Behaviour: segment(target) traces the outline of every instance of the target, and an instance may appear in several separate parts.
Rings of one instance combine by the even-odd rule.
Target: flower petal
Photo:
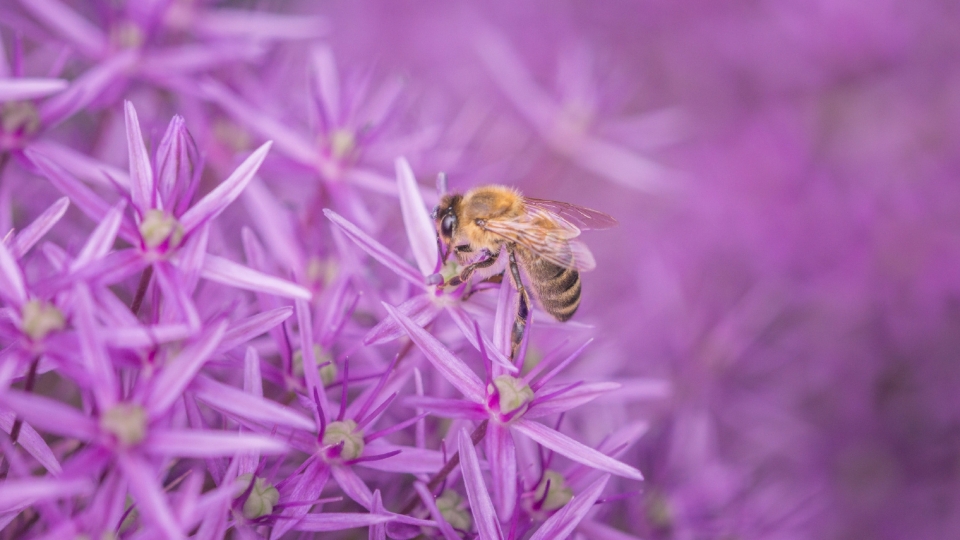
[[[93,100],[102,96],[103,92],[126,74],[138,59],[137,51],[130,49],[118,53],[103,61],[96,64],[72,82],[69,88],[62,92],[47,99],[39,108],[39,114],[42,124],[47,127],[53,126],[87,107]]]
[[[80,252],[70,265],[70,271],[74,272],[93,261],[104,257],[113,247],[121,223],[126,202],[121,199],[116,205],[112,207],[100,221],[87,240]]]
[[[454,305],[447,311],[455,323],[466,338],[476,349],[480,350],[480,345],[477,336],[476,327],[472,318],[458,305]],[[514,366],[498,347],[496,347],[494,342],[481,333],[483,344],[483,349],[495,364],[510,373],[517,373],[520,369]],[[493,373],[494,377],[500,373]]]
[[[21,422],[21,429],[18,440],[18,444],[22,447],[52,474],[56,476],[60,474],[62,469],[56,457],[51,449],[36,430],[28,422]],[[9,434],[16,420],[16,415],[9,411],[0,411],[0,428]]]
[[[281,441],[262,434],[222,432],[203,430],[152,430],[143,446],[144,450],[152,454],[167,457],[194,457],[198,458],[230,456],[238,452],[251,451],[272,454],[286,453],[288,447]]]
[[[327,218],[331,221],[361,248],[376,260],[415,286],[424,287],[424,276],[416,270],[405,261],[341,216],[329,209],[322,210]]]
[[[287,306],[262,312],[245,319],[232,323],[226,331],[220,344],[217,349],[218,352],[224,352],[244,344],[256,337],[267,332],[291,316],[293,312],[292,307]]]
[[[562,508],[548,519],[544,523],[529,540],[563,540],[569,536],[580,522],[593,507],[608,482],[610,475],[604,475],[591,484],[581,493],[575,496]]]
[[[21,259],[62,217],[69,206],[69,197],[63,197],[58,200],[27,226],[22,229],[16,236],[11,247],[11,251],[15,259]]]
[[[180,398],[184,390],[212,353],[222,337],[227,323],[223,321],[214,325],[208,330],[196,341],[185,348],[165,366],[153,382],[153,386],[149,401],[152,414],[157,414],[167,409],[175,401]]]
[[[413,320],[418,326],[423,327],[433,321],[442,309],[426,294],[419,294],[405,301],[397,307],[398,311]],[[363,339],[364,345],[377,345],[389,342],[404,335],[404,332],[395,318],[386,317],[365,334]]]
[[[99,432],[99,428],[95,420],[83,414],[78,410],[56,401],[33,394],[29,394],[18,390],[9,389],[0,394],[0,404],[9,409],[41,431],[86,441],[95,439]]]
[[[183,214],[180,221],[186,233],[188,233],[203,223],[217,217],[232,202],[240,195],[246,186],[253,178],[270,149],[272,142],[268,141],[255,150],[228,178],[206,195]]]
[[[19,307],[27,301],[27,295],[22,272],[13,255],[4,242],[0,242],[0,294],[7,299],[7,301]]]
[[[368,510],[372,507],[373,501],[373,494],[370,489],[350,467],[336,466],[331,468],[333,477],[346,495],[359,504]]]
[[[465,430],[461,430],[459,438],[460,466],[470,506],[480,537],[485,540],[492,540],[503,539],[503,533],[488,491],[483,480],[478,458],[470,436]]]
[[[460,359],[455,356],[431,335],[389,304],[383,303],[383,305],[390,315],[395,318],[412,340],[421,350],[426,358],[431,362],[441,375],[471,401],[482,403],[484,399],[484,384]]]
[[[164,537],[168,539],[179,539],[185,537],[172,512],[165,495],[156,479],[156,475],[151,466],[139,455],[122,452],[116,455],[116,461],[126,476],[129,489],[137,503],[137,507],[140,513],[162,531]]]
[[[643,476],[638,470],[612,458],[594,449],[576,441],[544,425],[524,419],[519,419],[510,426],[543,446],[567,457],[572,460],[586,465],[595,469],[607,472],[630,479],[642,480]]]
[[[558,414],[585,404],[602,395],[620,389],[620,383],[602,382],[598,383],[582,384],[568,391],[554,397],[542,400],[535,400],[524,414],[525,419],[534,419],[553,414]],[[538,391],[539,394],[549,394],[550,390],[545,388]]]
[[[27,100],[43,97],[60,91],[64,89],[68,86],[68,81],[61,79],[39,78],[13,78],[11,79],[0,79],[0,102]]]
[[[201,277],[226,285],[252,291],[265,293],[295,299],[310,300],[312,296],[309,290],[285,280],[271,276],[218,256],[207,254],[204,259]]]
[[[516,450],[510,430],[498,423],[492,421],[487,427],[487,455],[490,467],[494,499],[500,515],[505,516],[512,516],[517,497],[517,461]]]
[[[6,512],[19,511],[41,500],[61,498],[90,493],[95,488],[89,480],[82,478],[66,480],[48,477],[30,478],[9,478],[0,483],[0,512]]]
[[[191,386],[199,399],[211,407],[227,414],[243,418],[269,426],[278,425],[309,431],[313,431],[315,427],[314,422],[291,409],[277,403],[256,397],[247,392],[228,386],[203,376],[198,376],[194,381]]]
[[[369,526],[388,522],[393,520],[393,516],[385,515],[354,513],[340,513],[329,512],[320,514],[308,514],[299,520],[294,527],[295,530],[317,532],[336,531]]]
[[[412,170],[406,159],[401,157],[396,160],[395,164],[402,216],[407,234],[414,256],[422,275],[429,275],[433,273],[438,261],[438,249],[436,228],[424,203],[422,198]]]
[[[155,183],[149,155],[146,148],[136,111],[131,101],[125,101],[124,106],[129,168],[131,181],[130,188],[132,202],[141,219],[149,209],[157,207]]]

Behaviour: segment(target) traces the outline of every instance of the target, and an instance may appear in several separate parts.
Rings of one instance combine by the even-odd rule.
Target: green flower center
[[[264,478],[256,477],[253,487],[244,503],[242,511],[245,518],[251,520],[267,515],[271,514],[275,505],[279,503],[279,491],[272,485],[267,483]],[[245,493],[250,487],[250,483],[253,479],[252,474],[248,473],[238,477],[235,483],[235,497],[239,497]]]
[[[142,406],[125,403],[120,403],[109,409],[101,415],[100,424],[103,430],[114,435],[119,442],[126,446],[131,446],[142,442],[146,435],[147,429],[147,415]]]
[[[359,458],[364,449],[363,431],[357,429],[357,424],[352,420],[341,421],[333,422],[327,426],[322,441],[323,445],[329,447],[327,451],[327,457],[334,458],[344,461],[348,461]]]
[[[564,477],[561,473],[551,470],[546,470],[544,474],[543,478],[538,485],[534,493],[534,502],[540,504],[539,510],[550,512],[558,509],[566,505],[573,497],[573,492],[571,488],[566,485]]]
[[[31,101],[10,101],[0,105],[0,124],[4,133],[17,133],[28,135],[35,133],[40,128],[40,118],[36,107]]]
[[[38,341],[42,339],[52,331],[61,330],[65,327],[65,319],[63,314],[58,308],[51,304],[41,300],[32,300],[25,303],[22,308],[22,331],[34,341]]]
[[[454,491],[447,489],[435,501],[440,512],[443,517],[453,528],[465,531],[470,531],[472,524],[472,517],[460,495]]]
[[[337,129],[329,137],[330,152],[332,157],[339,160],[347,159],[354,153],[357,143],[355,135],[352,131],[345,129]]]
[[[335,380],[338,373],[336,365],[332,360],[332,355],[326,351],[318,344],[314,344],[313,347],[314,354],[317,364],[321,366],[318,370],[322,382],[324,386],[330,385]],[[293,354],[292,361],[293,374],[299,377],[303,375],[303,353],[301,349],[297,349]]]
[[[181,242],[184,235],[184,229],[177,219],[161,210],[157,209],[151,209],[146,212],[143,220],[140,225],[139,230],[145,246],[150,249],[154,249],[166,243],[169,248],[176,248]]]
[[[500,413],[507,415],[519,410],[531,402],[535,396],[531,388],[521,379],[516,378],[509,375],[501,375],[492,381],[498,396]],[[492,388],[487,390],[492,393]]]

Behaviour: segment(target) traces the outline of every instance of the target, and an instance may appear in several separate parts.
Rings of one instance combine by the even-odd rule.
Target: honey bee
[[[576,239],[584,229],[605,229],[617,225],[617,221],[607,214],[568,203],[524,197],[517,190],[504,186],[491,185],[474,188],[463,194],[448,194],[443,197],[433,214],[440,239],[445,245],[444,262],[452,251],[464,269],[448,283],[458,285],[475,275],[480,279],[507,272],[518,293],[517,313],[512,331],[511,357],[515,354],[522,340],[529,317],[531,296],[524,284],[529,282],[535,299],[542,309],[561,322],[569,320],[577,310],[581,296],[580,272],[595,269],[595,260],[586,245]]]

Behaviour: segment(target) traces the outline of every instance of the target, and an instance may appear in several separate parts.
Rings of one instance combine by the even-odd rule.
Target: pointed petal
[[[368,532],[368,540],[386,540],[386,527],[382,524],[376,524],[371,526]],[[372,508],[371,512],[378,515],[384,512],[381,495],[379,489],[374,492],[373,508]]]
[[[25,478],[5,479],[0,485],[0,512],[19,511],[41,500],[55,499],[87,494],[95,488],[89,480],[81,478],[68,480],[47,477],[35,478]]]
[[[159,344],[188,339],[194,335],[195,330],[186,324],[161,324],[152,326],[110,327],[110,332],[105,332],[102,338],[103,343],[109,347],[116,348],[133,349],[154,347]]]
[[[80,349],[82,360],[90,374],[94,383],[91,388],[100,410],[106,410],[114,405],[118,398],[118,387],[115,369],[100,337],[100,329],[95,319],[95,309],[90,291],[86,283],[78,283],[74,290],[75,311],[74,322],[80,343]]]
[[[130,176],[131,201],[142,219],[148,209],[157,207],[155,183],[149,155],[146,148],[136,111],[131,101],[124,101],[125,122]]]
[[[561,413],[587,403],[603,395],[619,389],[621,385],[617,383],[592,383],[580,385],[555,397],[539,401],[535,400],[524,414],[525,419],[534,419],[549,415]],[[550,389],[545,388],[537,392],[541,394],[550,394]]]
[[[330,407],[327,401],[327,395],[318,370],[318,364],[314,348],[312,315],[309,304],[303,300],[296,300],[295,306],[299,328],[299,336],[302,358],[302,364],[304,379],[307,391],[307,401],[314,397],[318,398],[318,403],[311,407],[318,431],[327,419],[323,416],[329,416]]]
[[[516,450],[510,430],[495,422],[491,422],[487,429],[487,457],[489,462],[492,480],[494,499],[500,516],[512,516],[517,497],[517,461]]]
[[[292,15],[240,9],[219,8],[215,10],[205,10],[197,15],[193,27],[198,33],[211,36],[230,36],[268,40],[310,39],[325,36],[329,31],[330,25],[324,17],[300,14]]]
[[[111,206],[97,195],[89,188],[47,157],[29,148],[24,152],[41,173],[80,210],[94,221],[98,222],[102,220],[110,210]],[[139,232],[135,230],[129,223],[122,222],[119,235],[132,244],[137,245],[140,238]]]
[[[284,269],[299,274],[305,269],[304,257],[291,212],[275,198],[263,181],[255,178],[244,191],[242,199],[249,213],[253,218],[256,229],[268,247],[275,260],[281,264]]]
[[[126,204],[125,200],[120,200],[115,206],[111,208],[98,224],[77,256],[70,265],[70,271],[74,272],[92,262],[105,256],[113,247],[123,216]]]
[[[467,399],[479,403],[483,403],[485,392],[483,383],[460,359],[455,356],[431,335],[393,307],[383,302],[385,308],[391,316],[395,318],[412,340],[421,350],[426,358],[431,362],[441,375],[463,394]]]
[[[407,234],[414,256],[422,275],[430,275],[434,270],[438,261],[438,249],[436,229],[422,198],[412,170],[406,159],[398,158],[395,163],[402,214]]]
[[[503,533],[488,491],[483,480],[477,455],[469,434],[465,430],[461,430],[459,437],[460,465],[467,494],[478,532],[483,540],[492,540],[503,539]]]
[[[99,428],[95,420],[83,414],[78,410],[56,401],[33,394],[29,394],[18,390],[9,389],[0,394],[0,404],[9,409],[41,431],[86,441],[92,440],[99,434]]]
[[[434,416],[445,418],[461,418],[471,420],[481,420],[488,417],[488,414],[480,404],[472,401],[444,398],[437,398],[425,396],[412,396],[404,399],[404,403],[409,406],[415,407]]]
[[[435,498],[429,491],[424,483],[418,481],[414,483],[415,490],[418,494],[437,524],[437,527],[443,535],[446,540],[462,540],[461,536],[455,532],[451,525],[445,521],[440,511],[436,505]]]
[[[11,251],[15,259],[19,259],[25,255],[63,216],[69,206],[69,197],[63,197],[58,200],[27,226],[22,229],[16,236],[11,247]]]
[[[16,261],[4,242],[0,242],[0,295],[4,296],[9,302],[19,307],[27,301],[27,295],[22,273],[20,268]]]
[[[281,499],[286,502],[300,502],[317,500],[330,476],[330,469],[324,461],[317,459],[312,459],[302,474],[298,477],[295,486],[287,494],[286,490],[281,490]],[[281,518],[275,526],[271,538],[280,538],[296,524],[299,517],[306,515],[310,507],[306,505],[297,505],[285,507],[281,513]]]
[[[221,432],[202,430],[152,430],[144,444],[144,450],[155,455],[167,457],[191,457],[200,458],[230,456],[238,452],[253,451],[270,454],[279,454],[287,451],[287,446],[281,441],[265,435],[246,433]]]
[[[166,131],[157,149],[156,156],[157,169],[156,174],[156,190],[164,208],[175,214],[176,196],[183,196],[194,173],[194,168],[199,165],[199,150],[186,128],[184,120],[180,115],[175,115],[169,123]]]
[[[478,342],[476,327],[472,318],[458,305],[454,305],[448,311],[452,319],[466,338],[476,349],[480,350],[479,340]],[[483,344],[483,349],[491,359],[493,363],[498,365],[504,370],[511,373],[516,373],[520,370],[511,363],[509,359],[496,347],[494,342],[481,333]]]
[[[165,538],[172,540],[185,538],[171,510],[166,497],[156,479],[156,475],[152,468],[144,459],[137,455],[123,452],[116,455],[116,460],[127,479],[130,492],[136,501],[138,510],[147,520],[152,523],[162,531]]]
[[[70,147],[51,140],[37,140],[30,144],[29,151],[42,155],[85,182],[91,184],[95,184],[112,189],[117,184],[129,191],[130,179],[127,171],[115,167]]]
[[[547,520],[543,524],[529,540],[562,540],[569,537],[579,523],[593,507],[608,482],[610,475],[604,475],[591,484],[581,493],[572,498],[565,506]]]
[[[216,217],[231,203],[240,195],[246,186],[253,178],[272,146],[272,142],[268,141],[255,150],[230,176],[183,214],[181,222],[187,234],[201,224]]]
[[[212,353],[222,337],[226,326],[226,322],[221,322],[216,324],[196,341],[185,348],[172,360],[166,365],[155,379],[149,401],[151,412],[157,414],[167,409],[175,401],[180,398],[184,390]]]
[[[18,78],[4,79],[0,78],[0,102],[27,100],[43,97],[60,91],[64,89],[68,86],[68,81],[61,79],[31,78]]]
[[[338,72],[333,52],[328,46],[319,45],[312,48],[311,53],[312,74],[314,89],[319,98],[319,102],[322,106],[320,113],[328,130],[333,130],[341,124],[340,91],[340,84]]]
[[[288,281],[265,274],[221,257],[207,254],[204,259],[201,277],[226,285],[242,289],[265,293],[295,299],[310,300],[312,296],[309,290]]]
[[[365,508],[369,510],[372,506],[373,502],[373,494],[370,489],[350,467],[336,466],[332,468],[333,477],[346,495]]]
[[[259,313],[251,317],[232,323],[225,333],[217,351],[224,352],[244,344],[254,338],[267,332],[291,316],[293,312],[292,307],[287,306]]]
[[[398,311],[408,317],[416,324],[422,328],[434,320],[441,309],[427,294],[419,294],[402,303],[397,307]],[[404,335],[404,331],[393,317],[386,317],[364,335],[363,341],[365,345],[377,345],[389,342]]]
[[[520,419],[512,424],[511,428],[516,430],[545,447],[567,457],[572,460],[586,465],[592,468],[630,479],[642,480],[643,476],[638,470],[612,458],[596,450],[574,440],[544,425],[524,419]]]
[[[36,430],[28,422],[21,422],[21,429],[18,440],[18,444],[22,447],[52,474],[56,477],[63,471],[56,457],[51,449]],[[16,420],[16,415],[9,411],[0,411],[0,428],[9,434]]]
[[[293,528],[301,531],[322,532],[343,530],[368,526],[385,523],[392,520],[393,516],[372,514],[352,513],[339,513],[328,512],[320,514],[308,514],[301,518]]]
[[[415,474],[431,474],[440,470],[443,465],[443,456],[439,451],[396,445],[381,441],[375,441],[365,447],[365,453],[378,455],[400,450],[400,453],[386,459],[359,462],[355,465],[369,469],[387,472]]]
[[[258,398],[251,394],[215,381],[203,376],[198,376],[191,386],[199,399],[211,407],[227,414],[243,418],[263,424],[269,427],[275,425],[286,426],[307,431],[313,431],[315,426],[313,421],[292,409],[271,401],[262,398]]]
[[[352,240],[372,257],[389,269],[415,286],[424,287],[424,277],[405,261],[368,235],[350,222],[331,210],[324,208],[324,214],[329,219]]]

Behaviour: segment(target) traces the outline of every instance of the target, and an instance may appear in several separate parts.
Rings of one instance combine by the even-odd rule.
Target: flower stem
[[[440,471],[430,479],[427,485],[428,492],[433,493],[438,489],[455,467],[459,465],[460,460],[459,451],[451,457]],[[478,444],[485,438],[488,422],[488,420],[483,420],[471,434],[471,441],[474,446]],[[412,497],[408,503],[400,513],[403,514],[409,514],[415,510],[422,502],[418,498]]]

